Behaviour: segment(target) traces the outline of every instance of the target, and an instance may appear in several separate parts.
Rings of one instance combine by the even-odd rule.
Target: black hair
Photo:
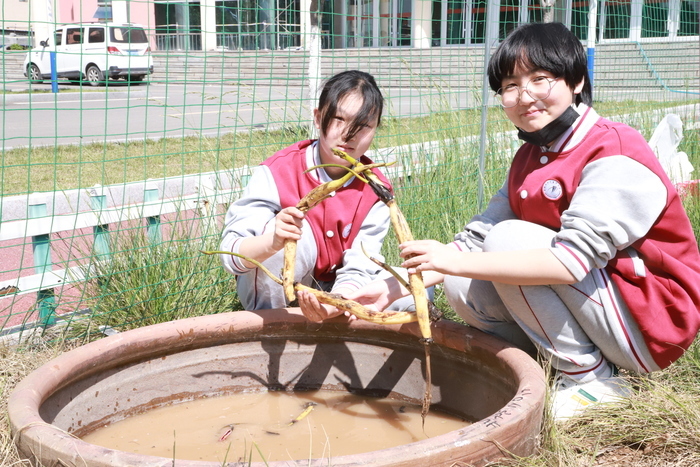
[[[367,124],[376,118],[378,126],[380,125],[384,99],[373,76],[365,72],[354,70],[349,70],[337,74],[328,79],[325,83],[319,99],[318,110],[320,114],[320,125],[322,133],[326,133],[333,119],[336,115],[338,103],[347,95],[354,92],[359,93],[363,99],[362,107],[348,127],[344,136],[346,140],[350,140]]]
[[[581,93],[576,96],[575,103],[580,104],[592,105],[592,87],[588,73],[587,56],[581,41],[568,29],[561,23],[529,23],[521,26],[512,31],[500,45],[490,60],[488,66],[488,76],[491,89],[496,93],[500,89],[503,78],[513,75],[515,69],[518,65],[527,70],[544,70],[557,77],[563,78],[569,88],[574,89],[583,79],[584,83]]]

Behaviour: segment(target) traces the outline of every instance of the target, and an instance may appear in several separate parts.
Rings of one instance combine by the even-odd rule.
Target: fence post
[[[321,2],[311,0],[308,4],[309,11],[305,9],[300,13],[304,16],[301,22],[309,25],[308,37],[302,37],[304,49],[309,51],[309,62],[308,66],[309,84],[309,109],[315,108],[320,94],[321,72],[321,29],[319,23],[319,10],[321,8]],[[318,132],[313,122],[314,118],[313,115],[309,115],[308,124],[310,138],[318,138]]]
[[[239,189],[242,191],[247,185],[251,177],[251,174],[244,174],[240,176],[240,182]]]
[[[484,204],[485,189],[484,184],[487,135],[489,100],[489,84],[487,70],[491,55],[491,50],[494,45],[498,43],[498,28],[500,3],[496,0],[488,0],[486,4],[484,49],[482,86],[481,107],[481,126],[479,156],[479,171],[477,201],[478,210],[481,211]]]
[[[36,274],[44,274],[52,270],[52,262],[50,246],[50,234],[40,234],[32,237],[32,245],[35,270]],[[55,311],[56,307],[54,289],[40,289],[37,293],[37,304],[39,312],[39,319],[43,326],[55,324],[56,319]],[[29,218],[42,218],[47,216],[47,207],[45,202],[44,195],[36,193],[30,196],[28,207],[28,214]]]
[[[160,243],[162,239],[160,216],[156,215],[156,216],[146,216],[147,226],[147,236],[150,243],[155,244]],[[159,200],[159,194],[157,186],[153,181],[147,181],[144,193],[144,204],[155,202]]]
[[[594,81],[595,63],[594,65],[595,55],[596,29],[597,23],[597,10],[598,0],[590,0],[589,4],[587,41],[588,72],[591,87],[592,89]]]
[[[108,224],[98,224],[93,227],[94,240],[93,249],[99,260],[101,260],[110,254],[109,229]],[[91,201],[91,208],[95,211],[97,211],[98,221],[102,214],[102,210],[106,209],[107,205],[106,195],[104,193],[104,186],[96,185],[89,190]]]

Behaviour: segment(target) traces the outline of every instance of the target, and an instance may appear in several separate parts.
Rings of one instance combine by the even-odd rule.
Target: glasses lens
[[[500,88],[496,95],[496,100],[502,107],[507,108],[513,107],[517,104],[519,97],[519,91],[517,88],[511,89],[506,89]]]
[[[539,77],[532,80],[526,85],[526,90],[531,97],[536,100],[541,100],[545,99],[550,96],[552,85],[557,80],[551,80],[543,77]]]

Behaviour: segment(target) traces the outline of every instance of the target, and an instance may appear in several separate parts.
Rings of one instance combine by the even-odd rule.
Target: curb
[[[135,91],[109,90],[92,90],[88,92],[83,92],[74,88],[63,88],[59,87],[59,93],[46,92],[36,93],[29,92],[29,88],[8,90],[11,93],[0,94],[0,102],[5,103],[12,103],[21,101],[42,102],[49,102],[74,99],[77,95],[84,100],[104,100],[108,95],[112,97],[143,97],[147,95],[146,91],[141,90]],[[61,92],[62,90],[70,92]]]

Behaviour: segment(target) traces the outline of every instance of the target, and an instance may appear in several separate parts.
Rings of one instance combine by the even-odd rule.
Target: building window
[[[678,36],[696,36],[700,34],[700,1],[683,0],[681,3],[680,16],[680,22]]]
[[[98,6],[96,11],[92,17],[98,20],[105,22],[112,20],[112,7],[111,0],[107,1],[98,1]]]

